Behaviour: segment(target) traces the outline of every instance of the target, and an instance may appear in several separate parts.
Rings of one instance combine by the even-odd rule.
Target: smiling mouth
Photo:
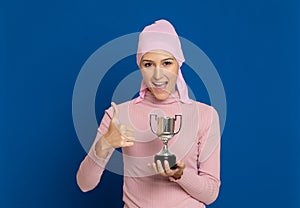
[[[152,82],[152,85],[156,88],[165,88],[167,86],[168,82]]]

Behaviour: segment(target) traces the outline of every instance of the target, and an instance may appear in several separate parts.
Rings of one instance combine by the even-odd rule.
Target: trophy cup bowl
[[[154,158],[154,160],[155,164],[157,160],[160,160],[163,167],[165,170],[164,161],[167,160],[171,169],[175,169],[177,168],[176,163],[176,156],[172,152],[168,150],[168,141],[172,139],[174,135],[178,134],[181,129],[182,123],[182,115],[177,115],[176,114],[174,118],[168,117],[158,117],[158,116],[154,114],[150,114],[150,124],[151,130],[155,135],[156,133],[157,137],[163,141],[163,148],[156,154]],[[177,119],[177,117],[180,117],[180,126],[177,132],[175,132],[175,122]],[[157,127],[156,131],[153,130],[152,123],[152,117],[154,117],[156,121],[157,125]]]

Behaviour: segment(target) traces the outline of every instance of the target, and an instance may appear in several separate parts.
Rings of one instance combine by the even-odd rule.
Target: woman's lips
[[[168,82],[152,82],[152,85],[156,88],[165,88],[166,87]]]
[[[152,82],[153,88],[158,92],[164,92],[167,86],[168,82]]]

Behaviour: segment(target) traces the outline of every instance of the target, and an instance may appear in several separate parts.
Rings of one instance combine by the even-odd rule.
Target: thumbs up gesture
[[[104,136],[105,141],[112,147],[115,148],[124,147],[128,147],[134,145],[134,137],[133,139],[134,133],[134,129],[131,127],[126,125],[120,124],[119,119],[119,110],[117,106],[113,101],[111,104],[113,108],[114,112],[113,116],[108,129],[106,133]]]

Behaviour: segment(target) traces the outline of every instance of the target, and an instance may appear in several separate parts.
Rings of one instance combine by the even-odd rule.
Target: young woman
[[[115,148],[122,148],[124,167],[124,178],[123,195],[124,207],[160,208],[171,207],[185,208],[202,207],[215,201],[219,193],[220,181],[220,131],[218,114],[214,108],[205,104],[189,99],[187,87],[182,75],[180,67],[184,61],[184,57],[179,38],[173,26],[167,20],[160,20],[148,26],[140,33],[137,54],[137,63],[143,76],[139,97],[127,102],[118,105],[114,104],[107,110],[100,124],[96,138],[88,154],[82,162],[77,173],[77,182],[82,191],[89,191],[96,187],[100,181],[103,171]],[[178,159],[176,169],[171,169],[167,161],[153,161],[154,156],[162,147],[162,141],[150,130],[149,119],[151,114],[172,117],[176,115],[182,115],[181,128],[178,134],[169,141],[168,146]],[[176,121],[175,129],[179,129],[180,121]]]

